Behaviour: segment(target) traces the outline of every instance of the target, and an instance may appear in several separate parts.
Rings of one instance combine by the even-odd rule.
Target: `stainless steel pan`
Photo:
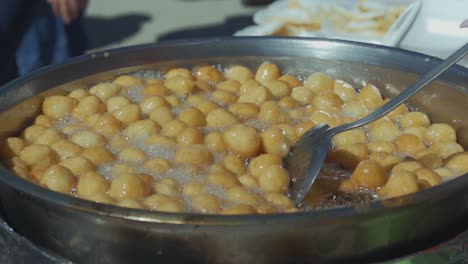
[[[0,192],[1,208],[7,221],[17,231],[40,245],[74,261],[82,263],[304,263],[330,262],[343,263],[378,261],[398,257],[439,243],[468,228],[468,175],[464,176],[430,189],[399,198],[348,207],[287,214],[244,216],[226,216],[160,213],[98,204],[53,192],[27,182],[0,167]],[[0,140],[16,133],[27,125],[40,108],[42,95],[84,87],[101,80],[109,79],[117,75],[142,69],[165,69],[176,66],[192,66],[203,63],[228,65],[234,63],[255,67],[266,61],[277,63],[286,71],[305,75],[320,70],[354,84],[370,81],[381,88],[384,95],[390,98],[436,64],[438,59],[415,53],[392,48],[347,42],[314,39],[266,38],[217,38],[172,42],[131,47],[86,55],[57,66],[48,67],[6,85],[0,91]],[[461,144],[468,148],[468,70],[457,65],[419,94],[411,102],[412,106],[428,113],[433,122],[449,122],[456,128]]]

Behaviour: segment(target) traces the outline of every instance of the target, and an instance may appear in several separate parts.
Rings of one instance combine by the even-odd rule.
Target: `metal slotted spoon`
[[[320,171],[331,144],[332,137],[337,134],[345,131],[365,125],[382,117],[403,103],[412,96],[465,56],[468,52],[468,43],[467,43],[438,65],[426,74],[419,80],[384,105],[368,115],[356,121],[331,128],[325,124],[319,124],[304,134],[302,138],[292,147],[289,154],[285,159],[285,165],[291,177],[290,196],[297,206],[302,206],[302,202],[318,175]]]

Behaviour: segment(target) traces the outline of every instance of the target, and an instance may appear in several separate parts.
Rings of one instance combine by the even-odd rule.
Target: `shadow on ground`
[[[163,34],[155,39],[155,41],[167,40],[182,39],[193,38],[210,37],[227,36],[231,36],[237,31],[246,27],[254,24],[251,16],[239,16],[235,17],[231,17],[227,18],[223,24],[216,24],[207,26],[187,28]]]
[[[88,45],[88,49],[96,49],[113,43],[117,43],[135,34],[140,30],[144,23],[151,20],[151,16],[140,14],[130,14],[107,18],[102,17],[86,16],[84,19],[84,27],[89,42]]]

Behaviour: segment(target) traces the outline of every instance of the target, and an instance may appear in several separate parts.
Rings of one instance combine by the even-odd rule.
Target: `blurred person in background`
[[[12,79],[49,64],[60,63],[68,58],[82,54],[85,50],[87,45],[86,37],[81,22],[82,15],[88,0],[0,0],[0,85]]]

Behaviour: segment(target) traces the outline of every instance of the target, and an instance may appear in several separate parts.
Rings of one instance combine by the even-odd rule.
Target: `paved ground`
[[[97,50],[152,42],[171,39],[232,35],[236,31],[252,24],[252,14],[260,8],[244,6],[240,0],[140,0],[108,1],[90,0],[85,17],[85,27],[88,34],[90,45],[90,50]]]

